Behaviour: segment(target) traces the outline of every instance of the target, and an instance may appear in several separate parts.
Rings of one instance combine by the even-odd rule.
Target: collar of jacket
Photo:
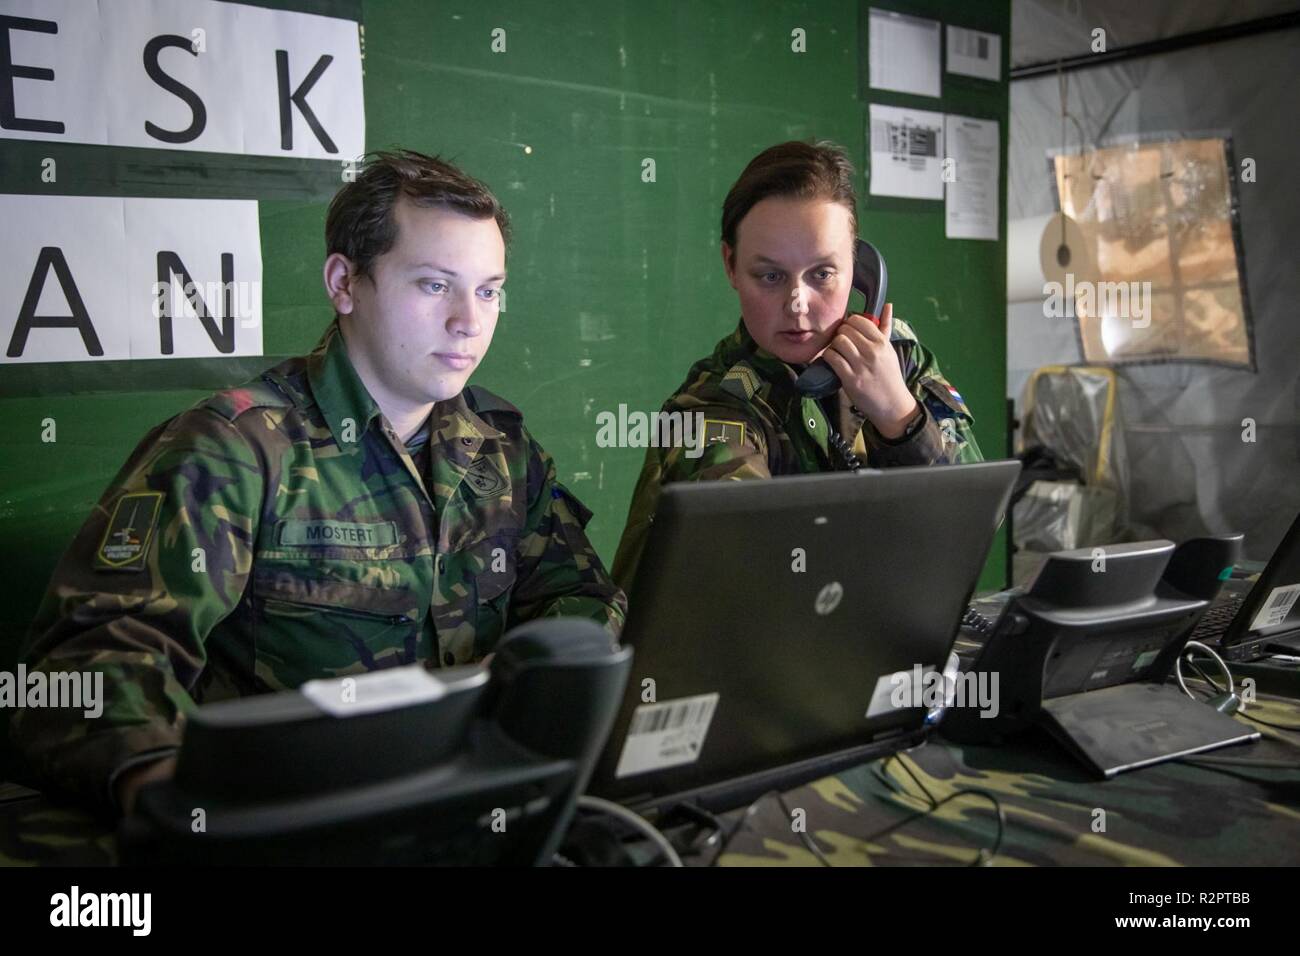
[[[754,368],[769,386],[769,394],[765,397],[774,408],[778,405],[785,406],[801,397],[792,386],[798,376],[797,370],[758,345],[749,332],[742,317],[735,331],[719,343],[718,353],[719,361],[719,374],[724,374],[738,362],[745,361]]]
[[[746,362],[757,372],[764,384],[753,400],[759,400],[769,408],[789,434],[796,432],[802,435],[826,457],[830,456],[829,429],[841,427],[838,422],[830,422],[818,401],[800,394],[794,386],[800,371],[759,346],[748,331],[742,316],[736,330],[720,343],[716,354],[719,359],[719,374],[725,375],[737,362]]]
[[[362,382],[351,361],[336,317],[307,358],[307,375],[312,394],[339,448],[349,455],[360,448],[360,438],[373,419],[382,415],[381,410]],[[454,438],[471,439],[463,443],[475,454],[484,439],[503,439],[504,434],[490,425],[468,407],[463,391],[453,398],[436,404],[429,420],[431,442]],[[352,441],[343,440],[346,419],[354,422],[354,437]]]

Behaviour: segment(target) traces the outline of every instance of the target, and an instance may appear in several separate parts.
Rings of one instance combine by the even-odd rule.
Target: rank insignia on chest
[[[94,565],[95,570],[138,571],[144,567],[150,542],[155,530],[163,496],[160,492],[144,492],[124,495],[116,504],[101,542],[95,554]]]
[[[488,458],[481,458],[470,466],[466,473],[466,480],[477,496],[483,498],[489,498],[501,495],[509,487],[506,479]]]

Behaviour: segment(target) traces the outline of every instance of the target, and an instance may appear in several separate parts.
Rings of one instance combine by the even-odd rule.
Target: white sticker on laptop
[[[719,697],[718,692],[638,706],[634,711],[614,776],[620,778],[694,762],[699,758]]]
[[[403,707],[439,699],[446,694],[446,685],[422,666],[414,665],[335,679],[322,679],[305,682],[299,689],[302,694],[324,711],[334,716],[349,716]]]
[[[1273,589],[1251,624],[1250,630],[1255,631],[1278,625],[1284,622],[1300,597],[1300,583]]]
[[[899,710],[930,705],[926,702],[927,686],[927,674],[935,673],[938,678],[937,669],[931,665],[924,666],[914,665],[913,669],[882,675],[877,681],[864,718],[869,719]],[[939,695],[936,703],[943,703],[943,693],[940,689],[933,692]],[[932,685],[935,679],[930,678]],[[940,682],[937,687],[943,688]]]

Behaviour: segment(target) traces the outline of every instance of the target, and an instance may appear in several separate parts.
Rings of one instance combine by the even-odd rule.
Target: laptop
[[[627,692],[587,791],[652,815],[685,803],[717,813],[744,805],[768,790],[783,790],[921,742],[934,686],[952,648],[959,622],[1006,509],[1020,462],[998,462],[784,477],[763,481],[679,483],[664,487],[630,598],[630,613],[621,639],[636,652]]]
[[[1230,661],[1246,662],[1276,654],[1300,654],[1300,515],[1298,515],[1253,586],[1234,579],[1226,583],[1224,595],[1214,601],[1193,630],[1190,639],[1206,644]]]

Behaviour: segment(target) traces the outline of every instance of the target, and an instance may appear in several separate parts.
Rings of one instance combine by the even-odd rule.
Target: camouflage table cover
[[[955,798],[926,819],[917,819],[877,839],[871,836],[928,807],[925,796],[904,767],[905,761],[937,802],[959,789],[988,791],[997,797],[1007,818],[1003,840],[990,865],[1268,866],[1300,864],[1300,701],[1262,695],[1249,709],[1250,716],[1296,729],[1290,732],[1254,723],[1262,740],[1123,773],[1103,782],[1043,734],[1000,747],[956,745],[937,738],[905,754],[847,771],[786,793],[783,807],[773,796],[764,800],[727,846],[717,865],[819,865],[794,828],[796,818],[832,865],[970,865],[993,842],[997,827],[992,803],[974,795]]]
[[[1288,732],[1257,724],[1261,741],[1125,773],[1105,782],[1093,778],[1062,749],[1042,736],[999,747],[954,745],[938,738],[901,756],[873,762],[786,793],[783,802],[833,865],[963,865],[976,860],[980,846],[991,846],[997,826],[989,800],[967,795],[945,804],[929,818],[914,820],[882,837],[871,836],[927,807],[923,793],[904,767],[906,763],[937,801],[960,789],[979,789],[996,794],[1007,817],[1004,838],[990,865],[1279,865],[1300,863],[1300,701],[1262,695],[1249,711],[1252,716],[1299,730]],[[31,791],[0,785],[0,865],[111,865],[116,857],[112,825],[79,810],[52,806]],[[764,799],[730,842],[717,865],[818,865],[775,796]],[[745,813],[737,810],[724,818],[734,826]],[[711,863],[716,850],[687,862]]]

